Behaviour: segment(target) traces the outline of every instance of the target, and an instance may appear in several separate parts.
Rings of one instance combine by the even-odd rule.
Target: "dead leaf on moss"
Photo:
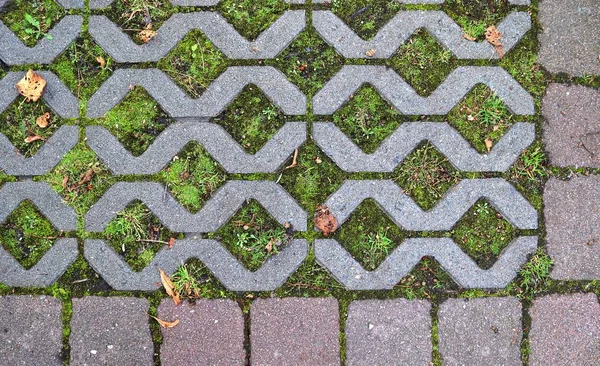
[[[106,66],[106,62],[104,58],[100,56],[97,56],[96,59],[102,69],[103,68]]]
[[[316,211],[314,217],[314,223],[315,227],[322,231],[322,233],[326,236],[336,231],[338,227],[338,223],[336,218],[332,215],[328,207],[324,206],[317,206]]]
[[[166,328],[172,328],[179,324],[179,319],[175,319],[177,320],[171,322],[160,319],[151,315],[149,316],[154,319],[158,322],[161,327]]]
[[[463,33],[462,37],[467,40],[470,41],[475,41],[476,39],[476,37],[474,37],[465,33]]]
[[[37,118],[36,120],[36,124],[41,128],[43,128],[47,127],[50,121],[50,114],[51,113],[47,112]]]
[[[36,73],[31,69],[29,69],[25,76],[16,84],[17,89],[20,94],[26,97],[27,102],[33,101],[37,101],[41,96],[46,85],[46,81],[42,77],[42,76]]]
[[[292,162],[291,164],[285,167],[285,169],[293,168],[293,167],[297,166],[298,150],[299,149],[295,149]]]
[[[485,142],[485,147],[486,145],[487,152],[490,152],[492,147],[493,147],[493,143],[491,139],[487,138],[486,138],[484,142]]]
[[[142,30],[138,33],[138,37],[143,43],[147,43],[158,34],[157,33],[156,31],[152,30],[152,23],[148,23],[148,24],[144,30]]]
[[[501,42],[501,39],[502,35],[495,26],[492,25],[486,29],[485,36],[487,41],[494,46],[499,57],[502,58],[504,55],[503,46]]]
[[[171,280],[167,274],[161,269],[159,269],[161,282],[166,292],[173,300],[175,304],[175,305],[179,305],[181,301],[179,295],[177,291],[175,291],[175,288]]]
[[[41,136],[37,135],[32,135],[34,136],[30,136],[26,137],[24,141],[27,143],[31,143],[35,141],[42,140],[43,138]]]

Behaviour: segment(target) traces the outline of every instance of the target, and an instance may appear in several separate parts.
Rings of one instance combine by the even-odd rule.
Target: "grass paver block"
[[[123,297],[105,297],[89,296],[82,298],[74,298],[72,318],[70,323],[71,331],[69,342],[71,353],[70,365],[153,365],[154,347],[150,331],[148,314],[149,304],[145,298]]]
[[[600,280],[600,225],[600,176],[594,176],[583,177],[576,176],[568,181],[561,181],[552,177],[546,184],[544,194],[544,212],[547,234],[547,244],[548,252],[554,262],[551,277],[558,280]]]
[[[0,333],[0,363],[4,365],[22,366],[37,365],[62,365],[62,325],[61,314],[62,304],[59,300],[49,296],[24,296],[6,296],[0,297],[0,322],[1,326]]]
[[[562,167],[572,166],[577,167],[583,167],[600,168],[600,91],[595,89],[576,85],[551,84],[543,100],[542,113],[545,119],[543,126],[543,139],[552,165]]]
[[[597,0],[541,0],[539,6],[539,18],[542,27],[542,31],[539,36],[540,45],[539,56],[540,63],[549,71],[553,73],[566,73],[576,76],[600,74],[600,60],[598,59],[600,46],[600,38],[597,31],[600,27],[600,14]]]
[[[430,365],[432,352],[430,303],[423,300],[392,299],[394,300],[369,300],[355,301],[350,304],[345,328],[346,340],[346,362],[347,366],[362,365],[420,365],[425,366]]]
[[[477,299],[449,299],[440,305],[438,330],[439,334],[439,348],[444,365],[522,365],[520,351],[522,333],[521,315],[522,311],[520,302],[515,298],[479,298]]]
[[[160,348],[161,362],[162,366],[175,365],[209,365],[220,366],[245,365],[246,354],[244,348],[244,320],[242,312],[238,304],[231,300],[196,300],[195,304],[184,302],[176,307],[171,299],[164,299],[158,309],[158,318],[170,321],[180,320],[179,324],[172,328],[162,328],[163,341]]]
[[[197,7],[202,6],[206,7],[211,6],[215,6],[219,4],[222,0],[168,0],[172,5],[177,6],[184,6]],[[114,0],[90,0],[90,5],[89,5],[91,9],[99,9],[107,7],[111,5]],[[292,4],[302,4],[306,1],[302,0],[283,0],[284,2]],[[74,0],[61,0],[64,1],[76,1]],[[520,1],[518,0],[512,0],[515,1]]]
[[[542,297],[534,301],[530,312],[532,323],[529,337],[530,339],[531,352],[529,359],[531,365],[551,365],[555,366],[580,365],[598,365],[600,361],[600,305],[597,297],[594,293],[581,294],[551,295]]]
[[[333,298],[275,298],[271,299],[258,299],[252,303],[250,312],[251,322],[250,339],[251,357],[250,364],[266,366],[309,365],[336,366],[340,365],[339,327],[339,313],[337,300]]]

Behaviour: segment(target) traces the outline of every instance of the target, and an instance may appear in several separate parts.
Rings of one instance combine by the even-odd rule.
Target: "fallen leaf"
[[[159,269],[161,281],[162,284],[165,289],[166,293],[173,299],[175,304],[178,305],[180,304],[180,299],[179,295],[175,290],[175,288],[171,280],[165,272],[161,269]]]
[[[314,223],[315,227],[322,231],[325,236],[327,236],[332,233],[336,231],[338,227],[338,223],[336,218],[332,215],[328,207],[324,206],[317,206],[316,211],[314,217]]]
[[[485,142],[485,147],[486,145],[487,152],[490,152],[493,145],[493,143],[491,139],[487,138],[486,138],[484,142]]]
[[[498,31],[496,27],[492,25],[486,29],[485,36],[487,41],[494,46],[495,46],[497,54],[501,59],[504,55],[503,46],[501,42],[501,40],[502,34]]]
[[[290,165],[285,168],[286,169],[292,168],[296,166],[297,166],[298,149],[295,149],[292,162]]]
[[[173,248],[174,245],[176,240],[174,237],[171,237],[168,242],[168,244],[167,244],[169,249]]]
[[[96,59],[102,69],[103,68],[106,66],[106,62],[104,58],[100,56],[97,56]]]
[[[149,316],[154,319],[164,328],[170,328],[174,327],[180,323],[179,319],[175,319],[177,320],[171,322],[160,319],[151,315]]]
[[[37,101],[41,96],[43,92],[46,82],[40,75],[36,73],[31,69],[29,69],[25,76],[16,84],[17,89],[20,94],[26,97],[27,102],[33,101]]]
[[[476,39],[476,37],[471,36],[465,33],[463,33],[462,37],[467,40],[470,41],[475,41]]]
[[[37,135],[32,135],[34,136],[30,136],[26,137],[24,141],[27,143],[31,143],[35,141],[42,140],[43,138],[41,136]]]
[[[376,53],[376,51],[374,49],[370,49],[366,51],[365,55],[368,57],[373,57]]]
[[[138,34],[138,38],[144,43],[148,43],[151,39],[155,37],[157,33],[156,31],[152,30],[152,23],[149,23],[144,30],[140,31]]]
[[[469,114],[467,117],[467,120],[470,121],[474,121],[475,119],[475,117]]]
[[[91,181],[94,172],[92,168],[89,168],[86,172],[81,178],[81,179],[78,184],[78,185],[82,185]]]
[[[265,250],[269,253],[271,253],[273,249],[274,245],[277,239],[271,238],[265,247]]]
[[[67,187],[68,182],[69,178],[68,174],[67,176],[66,174],[63,178],[61,185],[63,189],[66,189]]]
[[[43,128],[47,127],[50,121],[50,114],[51,113],[47,112],[37,118],[36,120],[36,124],[41,128]]]

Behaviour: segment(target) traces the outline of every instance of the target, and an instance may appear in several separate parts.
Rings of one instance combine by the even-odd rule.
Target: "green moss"
[[[475,37],[481,40],[485,39],[484,35],[487,28],[492,25],[498,25],[506,16],[510,11],[510,7],[507,0],[502,0],[474,1],[470,0],[448,0],[442,5],[442,9],[456,21],[463,29],[466,34],[470,36]]]
[[[16,177],[8,175],[2,172],[0,172],[0,186],[7,182],[14,182],[17,180]]]
[[[170,53],[158,62],[157,66],[164,71],[181,87],[193,97],[197,97],[211,84],[213,80],[225,70],[227,66],[227,59],[223,53],[215,47],[209,39],[201,31],[195,30],[186,35]]]
[[[276,295],[280,297],[287,297],[292,296],[296,297],[323,296],[331,296],[332,292],[341,292],[343,288],[329,273],[326,269],[319,265],[317,263],[313,253],[310,253],[306,260],[303,262],[295,273],[291,275],[283,286],[276,290]]]
[[[332,0],[332,11],[339,16],[360,36],[365,39],[369,39],[374,37],[382,26],[390,20],[401,8],[400,3],[396,1],[380,0]]]
[[[219,11],[238,32],[243,36],[249,39],[255,39],[259,34],[270,26],[290,6],[281,0],[224,0],[219,5]]]
[[[123,0],[121,1],[115,1],[109,8],[100,12],[105,15],[113,22],[121,27],[124,32],[128,34],[137,44],[143,44],[138,34],[149,26],[151,30],[158,31],[163,22],[169,18],[175,11],[172,5],[168,1],[154,0]]]
[[[32,47],[41,39],[50,37],[47,33],[65,14],[64,9],[53,0],[12,0],[5,7],[0,15],[0,20],[28,46]]]

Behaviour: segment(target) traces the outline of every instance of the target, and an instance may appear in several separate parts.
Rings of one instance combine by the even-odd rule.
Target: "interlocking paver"
[[[597,35],[597,31],[600,27],[600,16],[597,0],[541,0],[539,6],[539,17],[542,27],[542,31],[539,36],[540,45],[539,56],[540,63],[549,71],[553,73],[566,73],[577,76],[595,74],[600,74],[600,61],[599,57],[600,39]]]
[[[61,313],[62,305],[60,300],[47,296],[5,296],[0,298],[0,333],[0,364],[9,365],[15,366],[20,365],[26,366],[33,365],[62,365],[62,326]]]
[[[71,331],[69,342],[71,352],[70,365],[153,365],[154,347],[150,331],[148,314],[149,304],[146,299],[130,297],[103,297],[89,296],[82,298],[74,298],[72,318],[70,323]]]
[[[222,0],[168,0],[172,5],[179,6],[195,6],[193,7],[202,6],[214,6],[219,4]],[[114,0],[90,0],[90,9],[99,9],[107,7],[111,5]],[[306,0],[284,0],[284,2],[292,4],[303,4]],[[511,0],[514,1],[524,1],[522,0]],[[61,1],[67,1],[63,0]]]
[[[442,4],[447,0],[398,0],[398,2],[406,4]],[[509,5],[510,4],[517,5],[528,5],[530,4],[530,0],[508,0]],[[319,3],[317,4],[326,3],[330,3],[333,1],[331,0],[312,0],[312,3]],[[91,0],[94,1],[103,1],[101,0]],[[211,0],[206,0],[209,1]]]
[[[520,351],[520,345],[522,336],[521,323],[521,305],[517,298],[479,298],[477,299],[449,299],[440,305],[438,330],[440,354],[445,365],[522,365]]]
[[[552,165],[563,167],[570,166],[600,168],[600,90],[574,85],[551,84],[548,89],[542,105],[542,113],[545,119],[543,126],[543,139]]]
[[[340,365],[339,346],[339,316],[337,300],[332,298],[276,298],[272,299],[258,299],[252,304],[250,312],[251,321],[250,340],[251,355],[250,364],[263,366],[274,365],[280,366],[295,365],[311,365],[336,366]]]
[[[494,46],[486,42],[469,41],[464,36],[464,31],[444,11],[402,11],[395,15],[388,23],[384,25],[372,39],[364,40],[331,11],[313,11],[313,25],[318,33],[341,54],[347,58],[387,58],[392,57],[399,47],[404,43],[419,29],[425,29],[439,42],[451,51],[458,59],[498,59],[499,55]],[[525,12],[512,12],[497,27],[502,36],[502,43],[506,52],[513,48],[523,36],[531,27],[530,15]]]
[[[522,152],[526,148],[535,140],[535,124],[523,123],[515,123],[495,145],[488,154],[480,154],[453,128],[447,123],[425,122],[405,122],[383,142],[377,150],[370,154],[366,154],[345,135],[333,122],[315,122],[312,129],[312,137],[319,146],[342,170],[350,172],[391,172],[416,148],[424,141],[429,141],[435,146],[437,150],[444,154],[455,168],[464,171],[495,171],[502,172],[509,169]]]
[[[345,329],[346,339],[346,364],[350,366],[357,365],[365,365],[380,366],[397,364],[408,365],[430,365],[432,354],[430,303],[423,300],[392,299],[394,300],[365,300],[352,302],[349,306]]]
[[[427,97],[421,96],[393,70],[385,66],[371,65],[345,65],[341,69],[313,98],[313,114],[324,115],[332,114],[351,98],[354,93],[365,83],[371,84],[382,96],[386,100],[402,114],[421,115],[441,115],[449,113],[464,97],[474,86],[480,83],[489,87],[506,105],[514,114],[529,115],[535,114],[534,102],[530,94],[501,67],[484,67],[462,66],[451,72],[446,79]]]
[[[531,365],[551,365],[555,366],[570,365],[598,365],[600,361],[600,305],[596,296],[592,293],[584,294],[550,295],[535,300],[530,311],[532,322],[529,336],[531,349],[529,360]]]
[[[562,280],[595,280],[600,279],[600,268],[598,264],[600,260],[600,228],[598,224],[600,220],[600,176],[594,176],[582,177],[576,176],[568,181],[561,181],[552,177],[546,184],[544,194],[544,212],[547,234],[546,238],[548,251],[554,263],[551,274],[552,278]]]
[[[149,148],[141,156],[134,156],[121,145],[117,139],[104,128],[100,126],[90,126],[86,128],[87,143],[91,148],[115,175],[138,174],[153,174],[163,169],[190,141],[195,141],[202,145],[215,160],[229,173],[269,173],[277,171],[306,139],[306,122],[287,122],[256,154],[249,154],[220,126],[216,124],[197,120],[192,122],[187,120],[170,125],[160,134]],[[0,138],[0,149],[2,142]]]
[[[164,299],[158,309],[158,318],[170,321],[180,320],[179,324],[172,328],[162,329],[163,340],[160,348],[161,364],[165,366],[174,365],[196,365],[200,366],[209,365],[245,365],[246,354],[244,348],[244,320],[242,312],[238,304],[231,300],[197,300],[194,305],[184,302],[176,307],[171,299]]]

